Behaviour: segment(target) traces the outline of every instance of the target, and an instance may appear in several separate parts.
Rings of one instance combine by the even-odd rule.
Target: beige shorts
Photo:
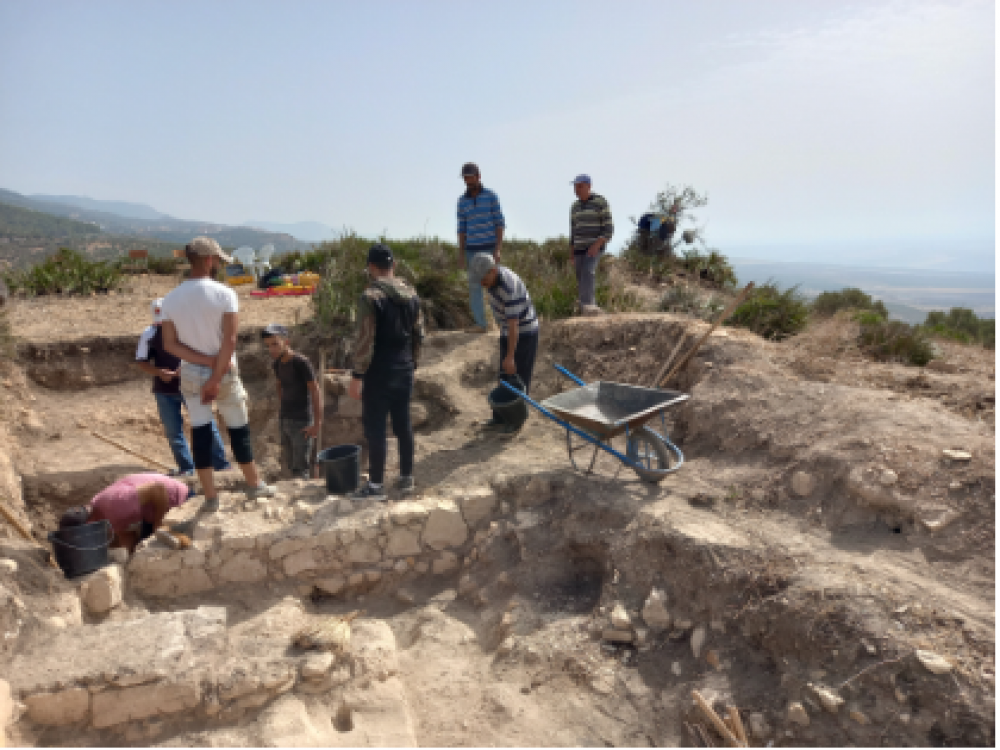
[[[201,389],[211,376],[211,368],[183,362],[180,369],[180,389],[185,401],[192,427],[199,427],[209,424],[213,418],[212,404],[201,404]],[[239,428],[248,424],[247,393],[238,374],[228,373],[221,380],[218,395],[214,403],[223,419],[227,428]]]

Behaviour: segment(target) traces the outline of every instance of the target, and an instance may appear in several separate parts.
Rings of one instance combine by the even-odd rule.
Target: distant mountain
[[[0,203],[0,237],[26,240],[67,238],[72,237],[96,236],[101,233],[99,227],[94,224],[81,222],[30,209]]]
[[[308,242],[320,242],[332,239],[339,235],[341,231],[320,222],[306,221],[291,223],[283,223],[263,221],[246,221],[243,225],[278,232],[286,233],[300,240]]]
[[[81,196],[59,196],[35,194],[30,196],[31,199],[48,203],[55,203],[87,210],[114,214],[122,217],[146,220],[168,219],[173,218],[146,205],[121,201],[105,200],[99,200]]]
[[[109,234],[139,238],[159,242],[183,244],[200,235],[212,236],[224,247],[234,248],[245,245],[258,248],[266,244],[273,244],[278,254],[307,249],[308,244],[286,233],[209,222],[180,220],[138,204],[114,201],[93,201],[91,205],[101,205],[101,210],[57,201],[57,196],[31,197],[0,188],[0,203],[95,224],[103,231]],[[108,210],[111,206],[123,207],[132,213],[148,211],[154,213],[153,219],[124,215]],[[70,197],[79,203],[88,203],[91,199]]]

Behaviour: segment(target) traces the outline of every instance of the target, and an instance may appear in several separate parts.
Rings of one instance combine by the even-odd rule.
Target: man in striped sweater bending
[[[497,264],[490,253],[479,253],[470,259],[468,268],[470,279],[476,279],[481,286],[487,290],[490,306],[501,333],[500,342],[500,374],[518,375],[524,383],[525,393],[529,392],[538,345],[539,327],[538,319],[527,288],[519,276],[509,269]],[[492,429],[507,429],[508,425],[494,413],[493,417],[485,426]]]

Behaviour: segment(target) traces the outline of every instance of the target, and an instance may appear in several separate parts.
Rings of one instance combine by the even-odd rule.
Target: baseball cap
[[[153,317],[154,323],[161,323],[163,319],[161,312],[162,305],[164,301],[164,297],[160,297],[151,302],[151,312]]]
[[[208,256],[218,256],[227,263],[233,262],[231,256],[225,254],[217,241],[211,238],[201,236],[195,238],[185,247],[186,251],[190,252],[197,255]]]
[[[375,243],[370,248],[368,252],[367,261],[381,268],[387,268],[391,266],[394,261],[392,250],[385,243]]]
[[[573,180],[572,184],[579,184],[583,183],[587,184],[591,184],[591,179],[589,175],[584,174],[580,174]]]
[[[463,165],[461,172],[461,177],[470,176],[479,176],[480,172],[478,166],[474,163],[470,162]]]
[[[289,338],[288,328],[283,325],[275,323],[270,323],[262,330],[261,334],[262,338],[273,336],[279,336],[285,338]]]
[[[481,282],[487,273],[497,266],[491,253],[478,253],[473,256],[468,265],[468,275],[477,282]]]

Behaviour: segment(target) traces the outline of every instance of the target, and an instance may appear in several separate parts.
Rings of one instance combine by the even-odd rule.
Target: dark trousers
[[[530,334],[520,334],[517,341],[514,356],[516,370],[517,374],[525,384],[525,393],[529,393],[538,345],[538,332]],[[499,375],[503,375],[503,361],[507,356],[508,340],[505,336],[500,338],[500,371]],[[494,418],[499,419],[495,412]]]
[[[369,480],[375,484],[382,484],[384,479],[387,445],[386,423],[388,416],[391,420],[393,432],[398,442],[400,476],[412,476],[414,456],[414,438],[410,415],[410,403],[413,390],[414,376],[412,368],[381,371],[368,371],[365,376],[362,394],[363,416],[362,420],[369,451]]]

